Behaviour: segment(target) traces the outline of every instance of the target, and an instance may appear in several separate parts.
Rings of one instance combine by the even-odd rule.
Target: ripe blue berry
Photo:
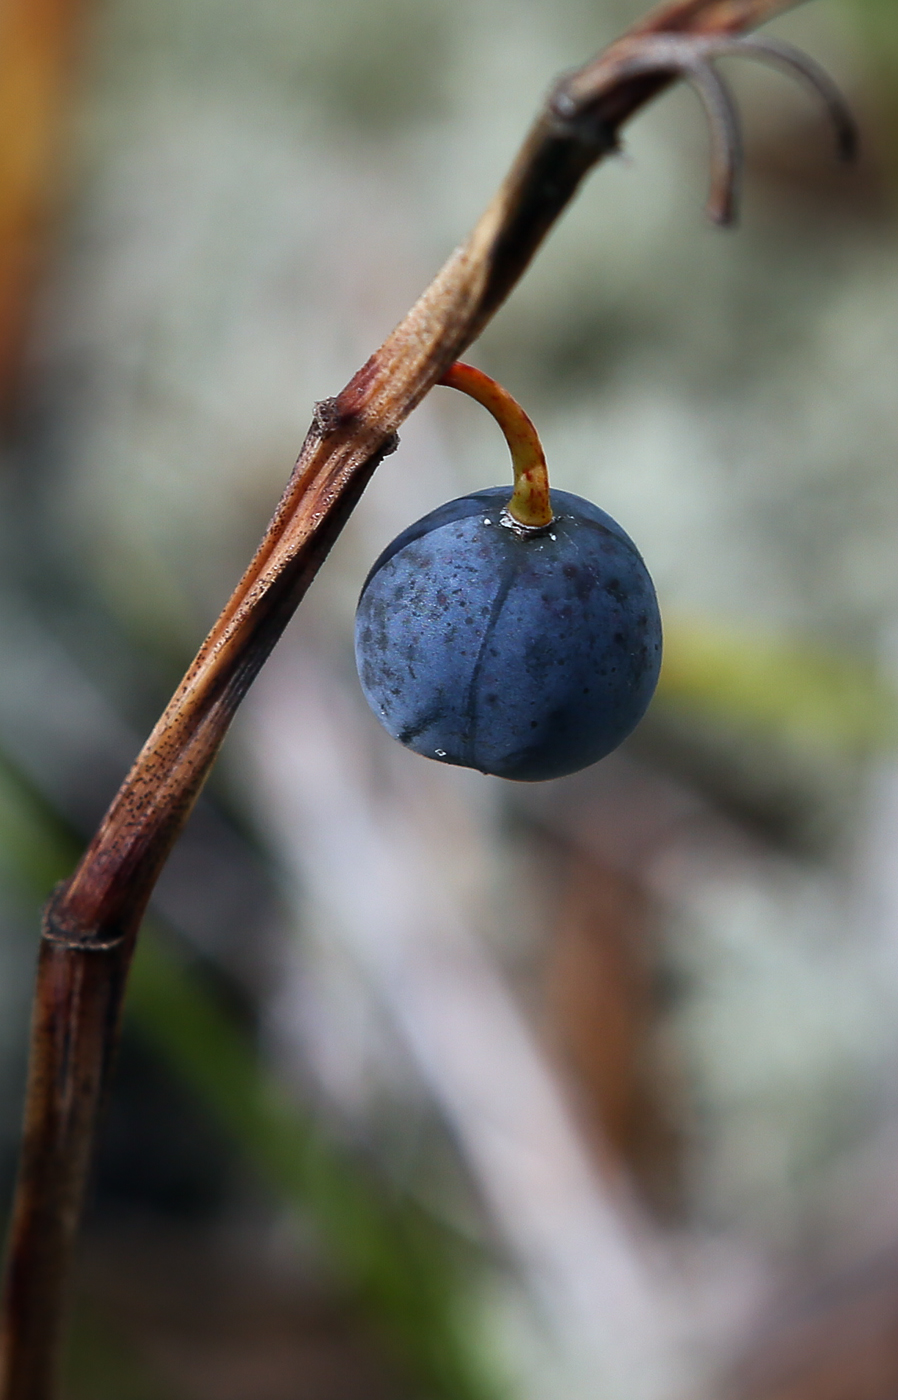
[[[562,776],[593,763],[619,745],[642,717],[654,692],[661,660],[661,624],[654,587],[635,545],[617,523],[595,505],[564,491],[552,491],[553,520],[541,530],[515,528],[506,511],[508,488],[492,488],[449,502],[408,528],[379,556],[363,587],[356,618],[356,656],[362,688],[371,707],[389,733],[419,754],[511,779],[530,781]]]

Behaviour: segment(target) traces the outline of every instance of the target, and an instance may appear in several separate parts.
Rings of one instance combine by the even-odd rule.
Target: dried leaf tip
[[[619,46],[616,74],[621,78],[663,74],[681,76],[695,88],[705,110],[711,134],[711,184],[707,207],[708,216],[719,225],[730,225],[735,221],[743,159],[741,131],[737,106],[728,86],[713,67],[714,59],[739,55],[775,66],[805,82],[821,99],[832,124],[839,158],[847,162],[855,159],[859,143],[857,127],[849,107],[838,86],[822,66],[791,44],[775,38],[660,33],[635,36],[628,44]]]

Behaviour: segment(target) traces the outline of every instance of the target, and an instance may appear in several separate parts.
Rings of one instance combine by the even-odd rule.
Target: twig
[[[128,968],[138,927],[158,875],[192,807],[233,715],[383,456],[395,449],[397,428],[494,315],[592,165],[616,149],[620,125],[685,70],[704,74],[708,56],[699,50],[688,66],[658,48],[659,35],[679,35],[679,57],[688,52],[689,36],[735,36],[789,7],[796,0],[672,0],[582,69],[563,78],[550,93],[507,178],[473,231],[394,332],[338,396],[319,405],[298,461],[261,546],[133,767],[71,879],[58,889],[46,910],[38,970],[23,1152],[14,1213],[0,1340],[1,1400],[51,1400],[55,1394],[65,1292],[101,1096],[116,1037]],[[735,171],[731,140],[714,178],[718,206],[730,203]]]

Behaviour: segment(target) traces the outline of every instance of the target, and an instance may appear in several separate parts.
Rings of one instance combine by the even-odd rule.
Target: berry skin
[[[635,545],[617,523],[596,506],[568,492],[552,491],[553,521],[545,530],[525,532],[508,526],[508,489],[499,487],[479,492],[443,505],[404,531],[377,559],[363,587],[356,616],[356,657],[362,687],[369,704],[390,734],[418,754],[515,780],[534,781],[563,776],[597,761],[620,744],[642,717],[655,689],[661,661],[661,624],[654,587]]]

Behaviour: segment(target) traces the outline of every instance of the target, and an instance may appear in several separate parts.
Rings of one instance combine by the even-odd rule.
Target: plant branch
[[[396,430],[448,367],[476,339],[511,290],[590,168],[617,148],[620,125],[671,81],[670,72],[629,73],[645,35],[668,32],[734,34],[789,7],[793,0],[682,0],[663,8],[589,64],[558,82],[531,130],[505,182],[467,240],[451,257],[403,321],[336,398],[320,404],[287,488],[260,547],[118,794],[64,895],[66,921],[101,936],[110,926],[119,927],[123,910],[143,904],[207,774],[229,722],[381,458],[396,447]]]
[[[509,293],[590,168],[617,148],[620,126],[679,75],[680,65],[652,56],[652,36],[735,36],[788,8],[795,0],[675,0],[650,16],[588,65],[562,78],[553,88],[506,179],[468,239],[451,257],[407,316],[337,397],[318,406],[299,459],[258,551],[146,744],[71,879],[58,889],[45,914],[36,996],[24,1147],[15,1207],[0,1339],[0,1397],[4,1400],[52,1400],[55,1390],[64,1293],[105,1076],[115,1040],[133,942],[153,886],[203,784],[231,719],[383,456],[395,449],[398,427],[454,361],[474,341]]]

